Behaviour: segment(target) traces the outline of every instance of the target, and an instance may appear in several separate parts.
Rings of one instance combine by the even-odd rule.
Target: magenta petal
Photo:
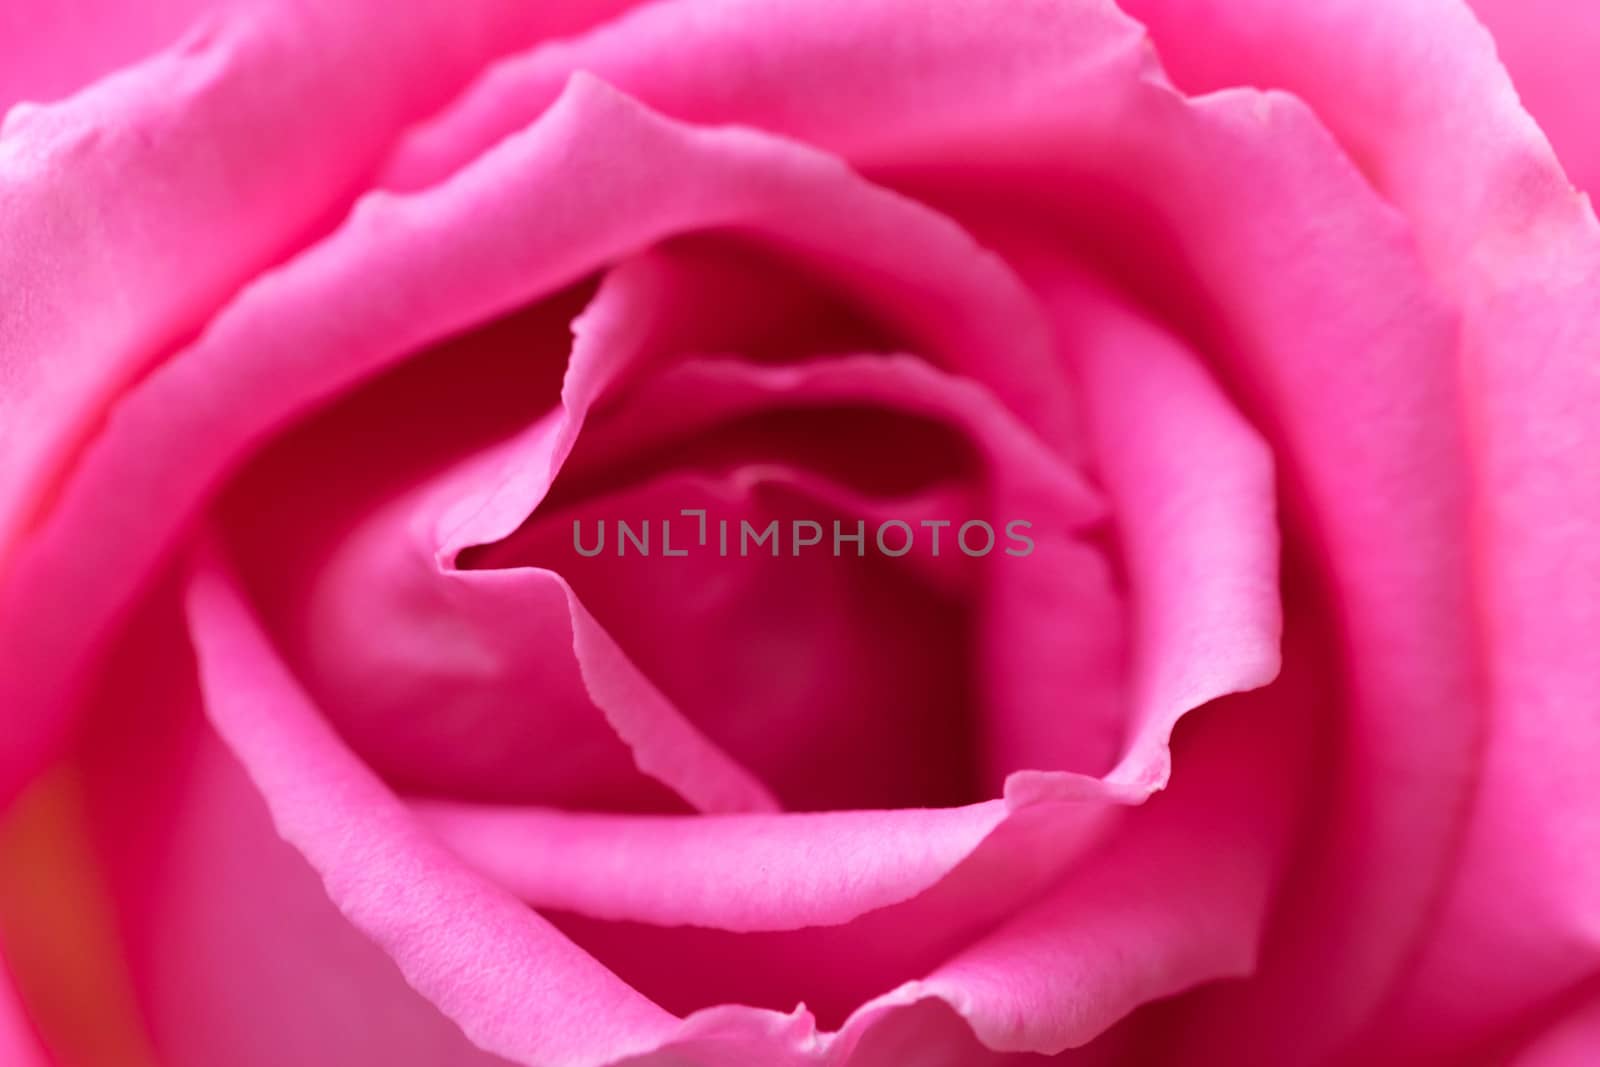
[[[233,583],[215,562],[203,563],[188,588],[188,607],[208,716],[261,791],[280,833],[304,853],[347,918],[393,956],[410,983],[459,1023],[476,1045],[525,1063],[596,1064],[650,1047],[671,1032],[673,1018],[639,996],[514,898],[460,866],[425,833],[402,804],[338,740],[277,659]]]
[[[1592,993],[1540,1034],[1509,1061],[1513,1067],[1589,1067],[1600,1059],[1600,997]]]

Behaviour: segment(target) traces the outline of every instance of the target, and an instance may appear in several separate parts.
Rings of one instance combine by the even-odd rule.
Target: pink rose
[[[1577,0],[1483,0],[1480,11],[1437,0],[744,0],[233,3],[198,18],[198,2],[17,4],[0,21],[0,511],[0,1061],[8,1066],[901,1067],[1041,1062],[1195,1065],[1600,1063],[1600,235],[1583,187],[1600,188],[1592,90],[1600,15]]]

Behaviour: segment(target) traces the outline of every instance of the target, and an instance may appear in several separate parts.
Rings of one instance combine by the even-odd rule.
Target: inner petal
[[[547,497],[525,527],[506,540],[464,552],[457,562],[468,567],[540,566],[563,572],[628,652],[702,726],[785,795],[780,779],[805,792],[804,807],[954,803],[996,796],[1007,773],[1023,768],[1104,772],[1113,762],[1124,731],[1118,596],[1099,550],[1081,536],[1100,519],[1099,504],[1080,477],[977,387],[908,357],[853,356],[784,367],[761,367],[733,360],[690,360],[599,406]],[[879,742],[851,760],[812,765],[809,747],[745,709],[788,705],[797,695],[792,726],[822,744],[870,734]],[[857,762],[881,783],[889,766],[945,785],[937,792],[840,788]],[[626,549],[621,523],[632,537],[654,526],[658,554],[675,521],[679,560]],[[749,535],[777,521],[778,559],[760,545],[751,557]],[[706,511],[706,540],[687,548],[700,529],[684,512]],[[787,643],[794,656],[784,671],[768,652]],[[611,545],[578,551],[611,525]],[[798,522],[821,546],[801,549]],[[944,737],[947,751],[935,756],[931,737]],[[713,659],[697,649],[733,652]]]
[[[785,808],[805,810],[950,806],[977,799],[970,615],[965,602],[885,560],[830,553],[833,521],[853,530],[856,520],[791,478],[745,467],[722,480],[678,473],[592,499],[583,507],[531,525],[514,547],[525,564],[559,571],[633,662],[697,725],[777,793]],[[608,552],[587,559],[573,550],[573,523],[652,525],[658,553],[664,528],[691,544],[694,523],[661,524],[684,508],[706,509],[712,526],[711,544],[683,559]],[[782,544],[776,557],[761,547],[744,557],[736,535],[728,558],[715,551],[719,520],[761,529],[776,521]],[[825,543],[792,555],[790,535],[795,523],[817,523]],[[904,505],[895,514],[916,515]]]

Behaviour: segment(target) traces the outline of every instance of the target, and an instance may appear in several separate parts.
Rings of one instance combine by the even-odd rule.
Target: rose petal
[[[590,432],[594,451],[580,454],[583,468],[615,477],[632,454],[652,455],[676,441],[698,441],[696,462],[717,462],[715,427],[758,415],[768,418],[766,440],[777,412],[796,416],[797,454],[778,457],[781,463],[813,463],[838,479],[866,479],[870,470],[886,467],[900,477],[930,465],[929,477],[954,474],[926,443],[904,451],[895,445],[911,428],[872,431],[871,422],[820,419],[832,408],[923,418],[956,432],[979,459],[978,511],[937,517],[955,525],[942,532],[942,554],[959,557],[956,525],[986,516],[997,536],[997,547],[983,562],[976,597],[975,691],[969,698],[982,708],[976,743],[982,758],[981,789],[996,789],[1007,773],[1021,768],[1102,773],[1113,765],[1125,730],[1120,608],[1101,550],[1083,540],[1102,514],[1099,502],[1078,473],[1022,426],[983,388],[909,356],[842,356],[769,368],[734,359],[693,359],[674,365],[632,388]],[[593,571],[603,593],[613,580],[618,605],[649,576],[617,570],[627,564],[608,559],[603,572],[568,553],[553,557]],[[803,595],[808,583],[860,587],[846,566],[791,585],[792,565],[775,565],[759,581]],[[697,569],[729,567],[714,556],[700,556],[658,576],[661,581],[681,579],[665,603],[711,582],[711,574],[692,575]],[[1031,522],[1035,558],[1024,560],[1005,555],[1005,527],[1013,518]],[[896,625],[891,616],[861,627],[864,643],[884,641]],[[564,546],[570,538],[566,526],[552,533],[536,518],[527,537]],[[535,558],[514,549],[516,539],[484,556],[498,565]],[[920,558],[931,552],[930,533],[922,529]],[[659,513],[675,516],[680,508],[664,498]],[[748,453],[751,444],[725,445],[728,453]],[[831,732],[824,721],[812,727],[825,737]],[[812,412],[811,435],[804,430],[806,413]],[[897,626],[915,629],[914,616]]]
[[[843,923],[869,910],[901,902],[927,889],[970,853],[1005,816],[1005,804],[997,800],[960,808],[713,816],[619,816],[425,803],[415,806],[421,819],[468,863],[535,906],[580,912],[597,918],[671,925],[686,923],[734,931],[775,930]]]
[[[577,78],[565,102],[447,186],[416,197],[369,197],[335,235],[248,291],[203,336],[126,397],[23,556],[0,604],[0,641],[9,667],[0,676],[6,706],[23,708],[19,737],[6,750],[18,778],[66,725],[57,710],[75,674],[200,502],[248,447],[307,407],[353,385],[417,347],[566,285],[621,254],[683,231],[736,226],[850,279],[939,355],[1007,384],[1044,433],[1070,441],[1070,390],[1035,388],[1051,366],[1047,329],[1020,283],[938,215],[863,183],[826,156],[747,131],[697,131],[659,119],[590,79]],[[655,159],[651,172],[619,172],[611,165],[617,153]],[[98,532],[115,528],[119,538],[106,544]],[[195,439],[210,444],[203,457],[193,453]]]
[[[740,0],[645,7],[572,43],[506,59],[404,146],[386,172],[396,186],[427,185],[542,108],[573,67],[594,71],[669,113],[700,121],[745,122],[828,147],[879,179],[939,201],[979,233],[1009,227],[1103,259],[1188,328],[1271,446],[1291,497],[1287,523],[1311,544],[1341,625],[1335,638],[1348,665],[1350,713],[1338,741],[1341,800],[1331,801],[1330,845],[1295,880],[1304,928],[1282,938],[1285,964],[1250,992],[1250,1027],[1300,1054],[1313,1036],[1283,1005],[1319,1002],[1319,1031],[1331,1043],[1370,1010],[1420,932],[1443,876],[1471,780],[1480,695],[1466,546],[1468,451],[1456,324],[1404,220],[1376,196],[1308,108],[1289,96],[1235,89],[1188,101],[1172,91],[1153,62],[1143,31],[1106,4],[1026,4],[999,19],[970,6],[929,18],[902,0],[765,3],[755,19]],[[1435,219],[1483,191],[1477,184],[1434,198]],[[1415,160],[1444,159],[1446,146],[1412,141]],[[1531,467],[1522,476],[1570,490],[1571,476],[1547,477]],[[1238,1030],[1221,1009],[1208,1023],[1220,1034]],[[1562,553],[1588,558],[1580,536],[1562,542]],[[1419,47],[1435,39],[1425,24],[1405,36]],[[1544,413],[1530,405],[1520,423],[1541,426]],[[715,81],[700,76],[708,56],[718,57]],[[1202,47],[1211,36],[1191,31],[1184,39]],[[1279,60],[1293,64],[1297,49],[1278,48]],[[1517,559],[1560,558],[1540,550]]]
[[[942,193],[972,228],[1024,227],[1038,241],[1061,230],[1113,262],[1188,326],[1272,447],[1291,497],[1289,524],[1311,540],[1341,624],[1338,639],[1350,673],[1341,788],[1361,802],[1336,803],[1329,847],[1296,884],[1307,931],[1263,997],[1254,985],[1249,1012],[1287,1048],[1304,1049],[1308,1029],[1284,1024],[1284,1002],[1323,1004],[1319,1022],[1330,1035],[1364,1015],[1402,964],[1437,892],[1468,787],[1476,717],[1459,712],[1479,705],[1466,549],[1468,465],[1455,323],[1404,223],[1364,182],[1308,108],[1286,95],[1233,90],[1190,101],[1171,91],[1151,59],[1141,28],[1103,4],[1026,5],[1001,20],[967,7],[934,19],[908,16],[904,2],[764,4],[762,19],[738,18],[739,2],[647,7],[576,42],[507,60],[442,115],[389,170],[394,181],[430,180],[497,127],[537,108],[571,65],[598,72],[668,112],[704,121],[741,121],[816,142],[923,196]],[[709,56],[719,57],[715,85],[696,75]],[[872,70],[872,92],[859,92],[850,71]],[[1426,556],[1395,547],[1430,545]]]
[[[1507,67],[1521,101],[1553,144],[1565,169],[1578,187],[1592,195],[1600,194],[1600,146],[1591,111],[1584,106],[1584,94],[1573,89],[1588,83],[1596,56],[1600,56],[1600,11],[1591,5],[1569,3],[1562,0],[1471,0],[1472,9],[1492,34],[1498,56]]]
[[[353,199],[361,180],[400,128],[439,104],[496,51],[524,46],[551,30],[576,28],[617,8],[612,0],[557,5],[489,4],[464,15],[447,2],[416,4],[400,19],[384,4],[363,2],[308,8],[273,3],[220,13],[174,48],[54,105],[13,109],[0,130],[0,285],[8,295],[0,309],[0,424],[0,577],[19,571],[17,539],[39,523],[60,491],[66,468],[96,431],[114,397],[199,326],[232,292],[328,225]],[[31,709],[0,752],[0,797],[12,796],[69,726],[10,689],[0,704]]]
[[[1572,1011],[1542,1033],[1526,1048],[1509,1061],[1515,1067],[1584,1067],[1593,1063],[1600,1052],[1600,998],[1592,994]]]
[[[670,1033],[673,1019],[623,984],[534,913],[491,884],[467,872],[420,829],[397,799],[351,755],[308,703],[257,627],[231,578],[214,562],[201,562],[186,593],[207,715],[264,797],[280,833],[303,852],[348,920],[385,948],[411,984],[457,1021],[478,1047],[527,1063],[597,1064],[652,1046]]]
[[[529,44],[551,28],[578,26],[620,4],[572,4],[554,18],[511,2],[477,6],[470,18],[442,3],[419,4],[398,20],[377,3],[356,3],[312,11],[279,4],[216,12],[177,46],[57,104],[9,113],[0,138],[0,273],[10,294],[1,326],[7,386],[0,415],[0,561],[10,556],[13,539],[36,514],[63,465],[119,390],[199,325],[234,290],[305,240],[350,202],[361,178],[401,128],[439,104],[498,50]]]
[[[969,616],[965,604],[888,560],[833,557],[828,549],[774,554],[752,546],[744,557],[738,521],[730,517],[729,558],[721,558],[714,524],[705,550],[690,552],[695,526],[679,517],[672,538],[687,558],[617,554],[615,527],[610,551],[586,560],[574,551],[571,521],[535,522],[506,569],[459,571],[453,585],[467,589],[502,586],[557,572],[570,582],[582,604],[655,685],[722,749],[751,770],[789,810],[949,806],[992,795],[977,779],[973,746],[976,695],[970,682]],[[675,515],[684,507],[702,507],[711,515],[737,515],[759,529],[775,521],[781,531],[800,519],[828,521],[823,502],[839,497],[823,479],[754,462],[716,478],[678,470],[599,497],[570,513],[581,516]],[[657,554],[665,549],[660,525],[651,536]]]
[[[1306,722],[1286,705],[1302,696],[1303,678],[1292,689],[1281,686],[1225,701],[1198,715],[1178,756],[1179,769],[1171,789],[1135,811],[1101,851],[1070,871],[1056,887],[929,974],[861,1007],[837,1039],[845,1049],[891,1014],[929,998],[944,1000],[965,1018],[987,1048],[1052,1053],[1085,1045],[1133,1008],[1207,980],[1251,973],[1276,880],[1287,860],[1299,784],[1291,756],[1304,751]],[[1172,879],[1181,879],[1183,892],[1171,892]]]
[[[258,790],[206,721],[175,582],[166,582],[140,609],[134,634],[119,646],[91,700],[92,729],[66,766],[85,783],[85,820],[92,837],[97,874],[115,908],[118,957],[128,968],[153,1053],[138,1061],[123,1050],[71,1063],[194,1067],[276,1067],[289,1063],[318,1067],[371,1063],[434,1067],[442,1063],[504,1067],[507,1061],[474,1048],[457,1026],[407,984],[392,960],[342,916],[301,854],[278,836]],[[80,1013],[52,1033],[103,1029]]]
[[[1070,271],[1035,260],[1037,285],[1081,382],[1096,468],[1111,500],[1132,598],[1134,675],[1130,722],[1119,765],[1109,773],[1112,779],[1165,784],[1170,770],[1167,740],[1182,713],[1220,696],[1264,686],[1278,674],[1281,631],[1274,469],[1270,449],[1227,400],[1192,351],[1111,293]]]
[[[1600,326],[1600,229],[1586,200],[1575,193],[1495,56],[1494,43],[1462,4],[1406,1],[1375,8],[1357,3],[1290,5],[1238,0],[1207,24],[1200,49],[1191,5],[1141,0],[1131,7],[1150,21],[1162,50],[1195,86],[1242,82],[1284,86],[1307,99],[1414,225],[1426,259],[1464,310],[1463,363],[1475,466],[1472,532],[1479,638],[1488,663],[1486,728],[1469,829],[1426,948],[1407,975],[1375,1044],[1441,1056],[1596,973],[1600,944],[1600,827],[1593,816],[1593,769],[1600,761],[1600,727],[1589,710],[1600,705],[1600,663],[1592,636],[1600,627],[1600,485],[1593,457],[1600,454],[1600,385],[1592,340]],[[1404,795],[1382,803],[1364,786],[1368,805],[1398,810],[1421,790],[1406,779]],[[1298,1026],[1285,1040],[1304,1049],[1307,1033]],[[1575,35],[1587,15],[1571,10]],[[1346,914],[1350,903],[1341,897],[1330,906]],[[1367,1001],[1382,985],[1367,979]],[[1442,545],[1442,536],[1411,544]]]
[[[463,456],[492,455],[508,435],[542,421],[558,393],[571,320],[590,291],[579,287],[430,349],[279,438],[231,482],[214,510],[245,583],[279,649],[334,726],[364,761],[398,789],[460,798],[630,811],[684,810],[670,790],[643,774],[586,689],[572,650],[571,619],[564,594],[552,588],[518,611],[487,592],[475,612],[459,604],[463,590],[439,579],[434,527],[459,501],[448,494]],[[507,627],[499,611],[514,612]]]

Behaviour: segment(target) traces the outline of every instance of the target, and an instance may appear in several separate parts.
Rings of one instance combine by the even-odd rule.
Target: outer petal
[[[506,1067],[506,1060],[475,1049],[453,1022],[407,984],[392,960],[340,914],[304,857],[278,835],[259,791],[205,719],[175,583],[168,582],[142,607],[133,636],[119,647],[92,701],[93,729],[66,766],[82,775],[86,796],[85,814],[102,878],[116,910],[118,939],[153,1049],[149,1062],[160,1067],[274,1067],[287,1063],[324,1067],[377,1063],[408,1067]],[[125,1056],[83,1062],[121,1064]]]
[[[0,411],[5,445],[0,451],[0,555],[42,504],[63,464],[123,385],[195,330],[228,294],[301,243],[349,204],[374,161],[400,129],[442,102],[498,50],[526,44],[553,26],[579,26],[605,4],[562,5],[569,13],[553,18],[512,2],[477,5],[466,15],[444,3],[414,4],[400,20],[376,3],[314,8],[289,4],[257,5],[215,14],[178,46],[56,105],[18,108],[7,115],[0,141],[0,273],[8,295],[0,328],[7,386]]]
[[[1182,79],[1199,87],[1245,82],[1290,88],[1312,103],[1388,197],[1411,218],[1428,262],[1465,310],[1463,361],[1476,472],[1472,531],[1477,612],[1487,662],[1489,717],[1471,823],[1429,944],[1399,991],[1388,1026],[1377,1040],[1388,1046],[1454,1049],[1600,971],[1600,832],[1592,770],[1600,761],[1600,609],[1600,483],[1594,458],[1600,451],[1600,358],[1600,229],[1586,200],[1575,193],[1495,57],[1493,42],[1461,3],[1411,0],[1378,6],[1348,1],[1308,5],[1249,0],[1202,6],[1162,0],[1133,0]],[[1566,5],[1579,38],[1592,15],[1588,5]],[[1519,5],[1518,14],[1537,19],[1537,6]]]
[[[196,330],[229,294],[323,228],[348,205],[376,160],[400,128],[439,104],[497,50],[525,45],[551,29],[577,27],[611,9],[605,2],[551,5],[418,3],[397,19],[387,4],[362,2],[331,5],[269,4],[220,15],[169,51],[60,103],[11,110],[0,130],[0,415],[0,577],[11,576],[18,537],[47,510],[69,465],[118,393]],[[0,798],[13,794],[63,728],[55,716],[25,721],[0,750]]]

